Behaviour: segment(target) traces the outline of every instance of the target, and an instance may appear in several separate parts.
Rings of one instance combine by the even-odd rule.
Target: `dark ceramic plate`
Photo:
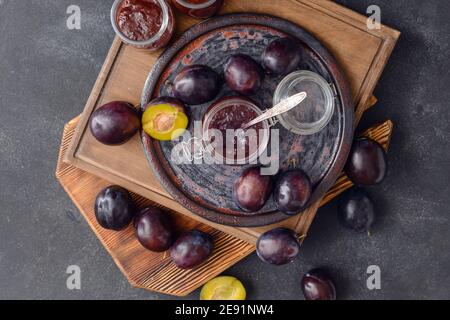
[[[289,132],[278,124],[275,128],[280,129],[280,162],[281,170],[286,169],[292,160],[310,176],[314,186],[314,192],[310,203],[320,200],[334,183],[344,166],[353,137],[353,107],[349,87],[344,76],[331,55],[315,38],[298,26],[285,20],[271,16],[251,14],[233,14],[216,17],[198,24],[187,31],[163,53],[152,69],[146,82],[141,101],[143,109],[154,96],[172,95],[170,83],[185,65],[198,64],[208,65],[220,73],[228,56],[237,53],[248,54],[258,61],[267,44],[278,37],[289,35],[299,39],[305,47],[303,59],[299,69],[313,71],[323,76],[336,90],[336,103],[334,115],[329,125],[320,133],[309,136],[300,136]],[[235,204],[232,197],[232,185],[242,170],[242,166],[196,164],[178,165],[171,161],[171,152],[175,142],[161,142],[152,140],[148,135],[142,132],[142,142],[151,167],[155,175],[171,196],[192,212],[213,222],[240,227],[252,227],[266,225],[290,218],[277,210],[271,198],[263,209],[255,213],[244,213]],[[260,91],[251,98],[263,106],[270,106],[272,102],[272,95],[281,78],[267,76]],[[190,130],[193,131],[192,120],[201,120],[210,103],[190,108]],[[233,94],[225,85],[217,98]]]

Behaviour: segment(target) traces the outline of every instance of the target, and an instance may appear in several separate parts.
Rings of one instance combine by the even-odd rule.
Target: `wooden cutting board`
[[[197,228],[212,235],[215,243],[215,250],[207,263],[194,270],[183,270],[176,267],[170,260],[167,253],[154,253],[142,248],[135,236],[133,227],[129,227],[125,230],[118,232],[103,229],[96,221],[93,206],[97,194],[104,188],[111,184],[108,181],[63,162],[64,157],[71,140],[80,116],[67,124],[64,130],[56,172],[56,176],[91,228],[127,279],[133,286],[156,292],[178,296],[184,296],[192,292],[206,282],[220,274],[255,250],[253,245],[226,233],[209,226],[178,212],[170,210],[179,229],[188,229]],[[387,148],[392,130],[392,123],[388,121],[366,131],[364,135],[373,138]],[[325,203],[353,185],[343,175],[324,200]],[[139,206],[152,205],[161,206],[134,193],[133,197]]]
[[[157,203],[251,243],[255,243],[258,236],[272,226],[261,228],[234,228],[215,224],[200,218],[177,203],[161,186],[152,174],[147,162],[138,135],[124,146],[110,147],[99,144],[86,129],[90,115],[98,107],[111,100],[123,100],[138,104],[140,100],[141,92],[149,71],[160,53],[150,53],[123,45],[119,39],[115,39],[104,65],[78,124],[72,141],[64,159],[67,163],[122,186]],[[318,38],[334,55],[346,74],[350,83],[356,107],[356,119],[360,118],[399,36],[399,32],[383,25],[380,30],[369,30],[366,24],[367,18],[330,1],[320,0],[279,0],[275,1],[265,0],[226,0],[221,13],[244,12],[252,12],[270,14],[295,22]],[[291,218],[280,224],[294,229],[300,234],[306,233],[320,204],[316,203],[304,214]],[[182,15],[176,14],[177,36],[197,21]]]

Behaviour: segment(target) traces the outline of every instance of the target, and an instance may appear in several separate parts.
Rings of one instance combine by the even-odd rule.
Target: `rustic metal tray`
[[[169,49],[164,52],[152,68],[144,88],[141,100],[142,109],[155,96],[172,95],[170,83],[185,65],[198,64],[208,65],[220,73],[228,56],[238,53],[248,54],[258,61],[266,45],[274,39],[287,35],[297,38],[304,46],[302,62],[298,69],[314,71],[326,79],[335,91],[335,112],[329,125],[320,133],[309,136],[302,136],[291,133],[278,124],[274,127],[280,130],[280,166],[282,170],[287,168],[294,160],[309,176],[315,186],[310,204],[319,201],[332,186],[340,174],[348,154],[353,136],[354,109],[349,86],[335,59],[321,43],[299,26],[286,20],[267,15],[242,13],[219,16],[196,25],[184,33]],[[278,211],[272,199],[259,212],[248,214],[241,211],[235,204],[232,198],[232,185],[242,170],[241,166],[197,164],[177,164],[172,161],[170,155],[176,142],[161,142],[153,140],[142,131],[142,142],[153,172],[171,196],[189,210],[213,222],[240,227],[252,227],[273,224],[289,217]],[[266,76],[262,87],[256,95],[251,97],[262,106],[271,106],[273,91],[282,78]],[[193,120],[201,120],[210,103],[190,108],[191,133],[194,129]],[[234,94],[225,85],[217,98]]]

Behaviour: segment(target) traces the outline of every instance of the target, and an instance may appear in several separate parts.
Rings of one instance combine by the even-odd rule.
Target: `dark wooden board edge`
[[[358,101],[355,111],[355,124],[357,125],[360,121],[366,109],[368,102],[371,97],[376,86],[392,53],[401,34],[401,32],[383,24],[380,25],[380,29],[369,29],[367,26],[367,17],[344,7],[331,1],[325,0],[313,0],[311,4],[327,14],[336,18],[339,16],[344,16],[348,18],[347,23],[352,23],[353,26],[380,39],[381,40],[381,44],[369,70],[371,70],[367,75],[360,90],[360,95],[354,97],[355,101]],[[305,0],[296,0],[296,1],[305,3]]]
[[[359,123],[368,103],[390,57],[402,32],[383,24],[381,24],[379,29],[369,29],[367,26],[368,17],[358,13],[332,1],[328,0],[292,0],[295,2],[315,9],[322,13],[351,25],[360,30],[380,39],[381,44],[375,57],[372,62],[371,68],[364,81],[360,89],[359,95],[353,97],[356,102],[355,115],[355,127]],[[342,20],[344,16],[346,19]]]
[[[124,45],[118,36],[116,36],[109,51],[96,81],[77,124],[74,132],[73,137],[63,158],[64,162],[70,163],[76,166],[82,161],[75,156],[80,142],[83,135],[88,126],[89,119],[97,104],[109,76],[113,68],[115,62],[119,54],[121,49]]]

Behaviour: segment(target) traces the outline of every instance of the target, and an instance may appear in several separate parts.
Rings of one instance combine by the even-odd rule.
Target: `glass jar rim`
[[[124,43],[136,46],[147,46],[152,44],[159,40],[163,35],[166,31],[169,25],[169,21],[170,9],[167,3],[163,0],[153,0],[158,3],[162,11],[162,22],[161,27],[157,33],[152,37],[146,40],[140,41],[132,40],[125,36],[119,28],[117,24],[117,10],[119,6],[124,0],[115,0],[112,6],[110,15],[111,21],[112,26],[115,32],[121,39]]]
[[[199,4],[191,3],[190,3],[184,0],[175,0],[177,3],[187,8],[192,9],[203,9],[208,7],[218,1],[219,0],[209,0],[203,3],[197,3]]]
[[[335,95],[330,84],[320,75],[314,72],[307,70],[299,70],[287,75],[278,85],[273,96],[273,101],[275,105],[283,100],[283,94],[289,87],[292,83],[307,80],[313,81],[315,83],[322,89],[325,100],[325,110],[321,119],[307,124],[303,124],[303,127],[294,126],[293,124],[286,121],[283,114],[277,116],[278,121],[288,130],[297,134],[304,135],[311,135],[319,132],[325,128],[329,123],[334,113],[335,105]]]
[[[256,150],[243,159],[228,158],[222,155],[218,152],[212,152],[215,150],[210,143],[206,143],[206,149],[213,157],[215,159],[221,163],[226,164],[246,164],[251,163],[256,160],[266,150],[269,143],[270,134],[269,133],[270,127],[269,122],[266,120],[262,122],[264,135],[261,139],[258,139],[258,146]],[[259,117],[264,112],[254,103],[245,98],[235,97],[225,97],[213,104],[211,109],[206,112],[204,116],[202,128],[203,138],[205,142],[209,141],[209,124],[217,113],[221,110],[227,107],[238,103],[247,106],[256,112]]]

